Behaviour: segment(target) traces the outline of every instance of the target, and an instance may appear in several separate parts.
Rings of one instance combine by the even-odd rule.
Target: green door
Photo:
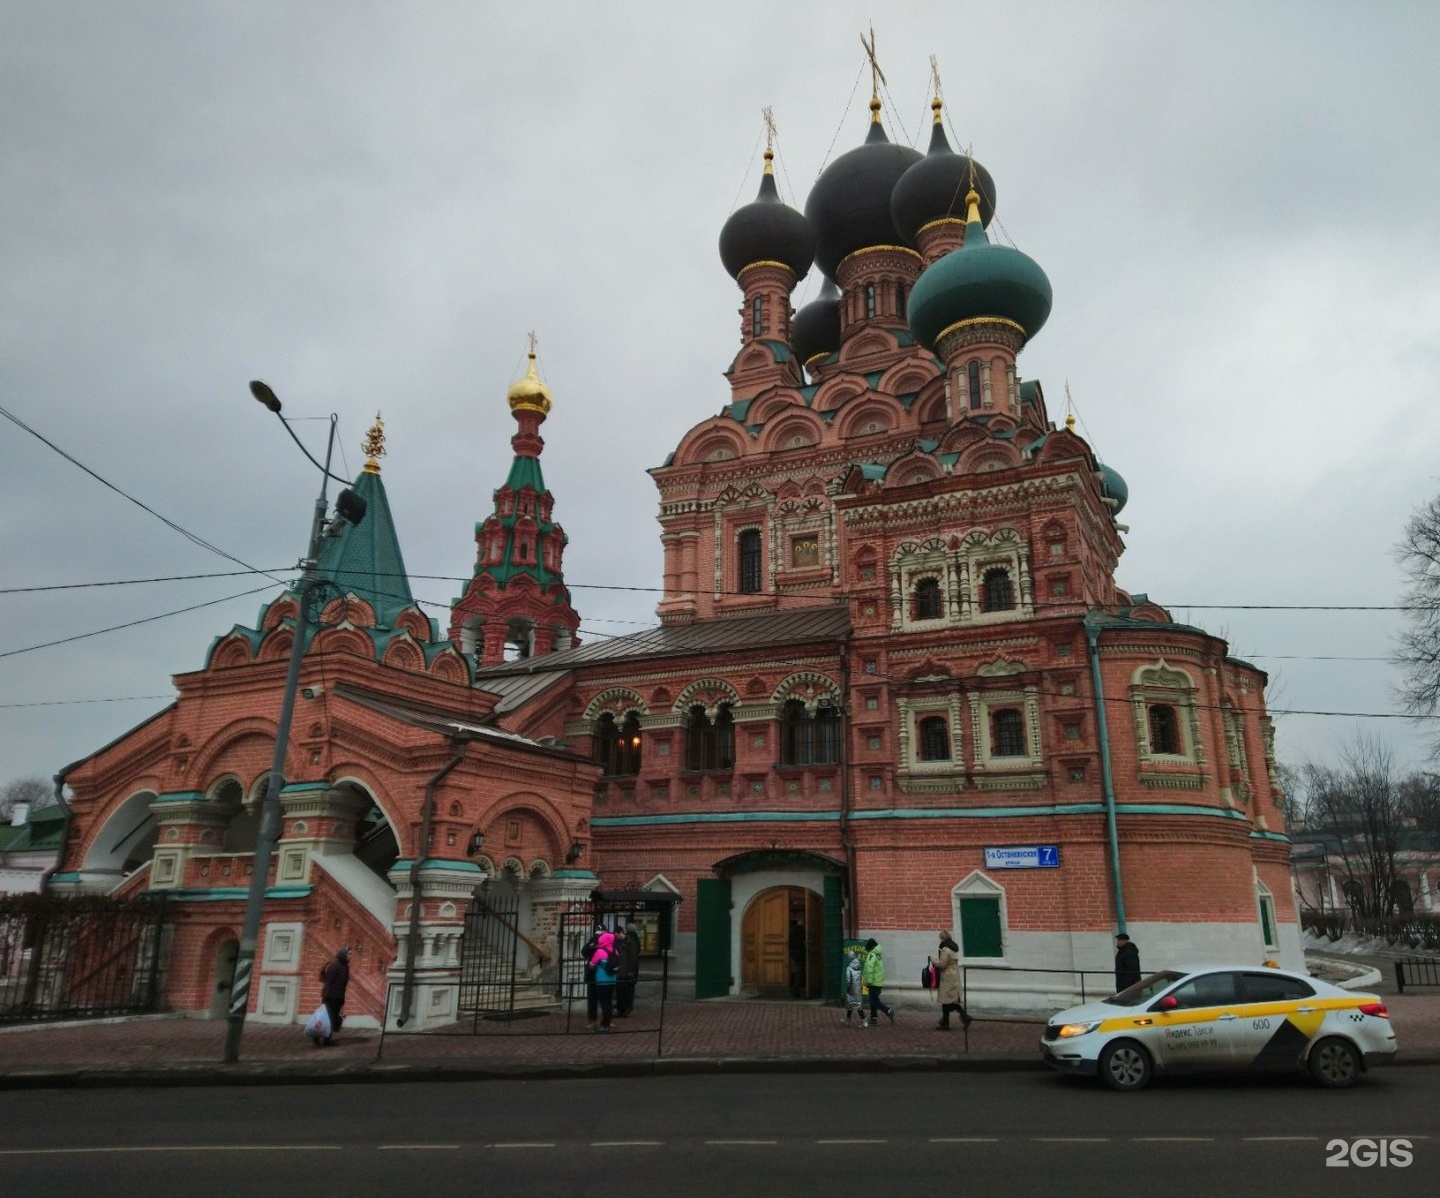
[[[824,960],[826,964],[822,996],[828,1001],[840,1001],[842,994],[844,965],[843,958],[844,933],[843,929],[842,878],[837,874],[828,874],[823,879],[823,936]]]
[[[967,958],[988,957],[999,958],[1003,956],[1003,940],[1001,932],[1000,904],[998,899],[962,897],[960,901],[961,947],[963,956]]]
[[[697,879],[695,998],[717,997],[730,993],[733,983],[731,971],[731,903],[729,879]]]

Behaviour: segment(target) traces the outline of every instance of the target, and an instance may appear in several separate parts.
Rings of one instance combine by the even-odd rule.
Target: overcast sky
[[[1440,131],[1440,7],[1430,3],[774,3],[170,3],[0,0],[0,406],[116,487],[246,564],[291,575],[307,539],[319,477],[245,385],[265,377],[318,456],[327,412],[338,413],[346,476],[361,468],[360,441],[378,408],[386,421],[384,476],[409,571],[440,625],[474,563],[473,527],[507,473],[514,424],[504,400],[534,329],[554,401],[542,464],[570,543],[564,564],[586,636],[621,634],[651,623],[662,572],[652,468],[730,397],[722,373],[737,349],[739,292],[719,263],[715,240],[730,210],[756,194],[764,105],[776,113],[781,192],[799,207],[824,163],[863,140],[869,81],[858,36],[874,16],[892,139],[927,143],[930,55],[937,56],[955,145],[968,145],[996,179],[999,226],[1046,269],[1056,296],[1050,322],[1020,357],[1021,376],[1040,379],[1057,422],[1068,382],[1087,439],[1131,487],[1119,583],[1228,638],[1233,652],[1269,670],[1276,711],[1395,713],[1394,612],[1248,611],[1253,605],[1395,605],[1400,583],[1391,551],[1411,510],[1440,490]],[[9,419],[0,422],[0,779],[52,774],[144,720],[173,696],[170,675],[200,667],[213,637],[254,616],[278,587],[257,576],[15,593],[20,589],[240,570],[102,485]],[[1423,736],[1404,720],[1278,714],[1281,760],[1326,759],[1359,729],[1387,738],[1405,765],[1424,760]],[[20,650],[215,600],[210,607],[51,647]],[[797,306],[816,294],[815,272],[796,289]]]

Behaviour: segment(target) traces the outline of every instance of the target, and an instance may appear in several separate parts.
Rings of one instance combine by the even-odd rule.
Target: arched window
[[[980,366],[978,360],[971,360],[967,367],[967,374],[969,398],[969,409],[978,411],[982,406],[982,397],[980,371]]]
[[[713,722],[707,715],[704,707],[697,705],[690,708],[687,729],[685,769],[699,771],[732,769],[734,764],[734,726],[729,703],[721,705]]]
[[[752,302],[752,336],[757,338],[762,335],[763,327],[763,304],[762,297],[756,296]]]
[[[1008,571],[1001,566],[987,570],[984,574],[982,584],[981,607],[984,612],[1013,610],[1015,606],[1013,585]]]
[[[782,765],[796,765],[833,764],[838,761],[839,747],[839,722],[837,710],[832,706],[819,706],[812,715],[800,700],[793,699],[786,702],[782,711]]]
[[[904,284],[897,284],[897,315],[902,318],[906,318],[907,298],[907,292]]]
[[[865,312],[867,319],[876,316],[876,292],[874,284],[867,284],[865,287]]]
[[[950,750],[948,724],[945,717],[936,715],[922,718],[918,724],[919,758],[923,761],[940,761],[949,760],[951,756]]]
[[[942,616],[942,603],[939,582],[934,578],[923,578],[916,583],[913,594],[913,620],[928,620],[937,619]]]
[[[761,589],[761,537],[759,529],[749,528],[741,531],[738,538],[738,554],[739,592],[749,594],[759,593]]]
[[[598,719],[594,740],[594,758],[602,764],[602,773],[606,776],[633,776],[639,773],[641,740],[638,717],[633,711],[627,715],[623,724],[618,726],[613,714],[606,712]]]
[[[1155,754],[1165,754],[1176,755],[1182,753],[1177,716],[1174,706],[1166,704],[1152,704],[1148,710],[1148,721],[1150,740],[1150,751]]]
[[[1023,714],[1017,709],[1001,709],[992,715],[992,756],[1024,756],[1026,752],[1025,745],[1025,731]]]

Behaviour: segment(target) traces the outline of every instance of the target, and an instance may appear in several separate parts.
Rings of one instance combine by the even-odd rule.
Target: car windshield
[[[1108,997],[1104,1001],[1109,1004],[1123,1006],[1141,1006],[1187,975],[1174,971],[1161,971],[1146,977],[1115,995]]]

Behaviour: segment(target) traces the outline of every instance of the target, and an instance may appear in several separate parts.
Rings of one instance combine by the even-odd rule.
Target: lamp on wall
[[[466,849],[466,855],[469,857],[476,857],[481,851],[485,843],[485,834],[481,830],[476,830],[471,836]]]
[[[578,840],[572,842],[565,859],[567,865],[576,863],[583,854],[585,848]]]

